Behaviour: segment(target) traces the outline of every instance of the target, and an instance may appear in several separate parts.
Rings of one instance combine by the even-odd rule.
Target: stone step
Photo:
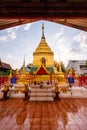
[[[40,97],[45,96],[53,96],[53,93],[52,92],[48,93],[49,92],[37,93],[39,92],[35,93],[37,92],[33,92],[29,94],[31,95],[29,96],[42,96]]]
[[[30,97],[29,101],[54,101],[53,97]]]
[[[53,101],[53,91],[52,86],[50,87],[42,87],[44,88],[36,87],[31,87],[30,90],[31,91],[30,95],[30,99],[28,100],[33,101]]]
[[[47,88],[42,89],[44,88],[40,89],[42,88],[31,88],[30,91],[32,92],[36,91],[34,92],[47,92],[45,91],[50,92],[54,91],[53,90],[52,88],[46,89]]]
[[[48,91],[47,90],[43,91],[37,90],[31,90],[31,93],[52,93],[52,90]]]
[[[54,86],[50,85],[45,85],[41,88],[52,88]],[[35,85],[33,86],[29,86],[32,88],[40,88],[40,85]]]

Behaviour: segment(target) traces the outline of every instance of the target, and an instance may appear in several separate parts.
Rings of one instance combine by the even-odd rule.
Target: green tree
[[[87,69],[87,59],[86,62],[85,66]]]

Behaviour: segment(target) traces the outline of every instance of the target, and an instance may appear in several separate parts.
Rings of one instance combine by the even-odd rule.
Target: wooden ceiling
[[[41,20],[46,20],[61,24],[65,25],[79,29],[86,31],[87,31],[87,4],[86,2],[87,0],[0,0],[0,30],[15,26],[20,25],[27,23],[28,23]]]

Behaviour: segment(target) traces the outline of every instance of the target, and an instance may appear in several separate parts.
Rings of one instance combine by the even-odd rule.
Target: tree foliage
[[[86,62],[85,66],[87,69],[87,59]]]
[[[54,65],[56,68],[58,72],[59,70],[60,65],[61,67],[62,72],[64,72],[65,74],[66,70],[65,67],[63,63],[64,62],[60,62],[54,61]]]
[[[0,75],[2,76],[6,76],[10,75],[10,70],[2,71],[0,69]]]

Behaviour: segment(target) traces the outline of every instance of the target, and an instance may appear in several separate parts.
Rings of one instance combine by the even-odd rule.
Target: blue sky
[[[13,69],[20,68],[23,64],[24,56],[25,54],[25,64],[32,63],[33,61],[33,53],[40,42],[42,34],[42,22],[44,22],[44,32],[46,40],[48,44],[54,52],[54,60],[58,61],[61,60],[64,64],[66,66],[69,60],[87,60],[87,32],[73,28],[69,27],[59,24],[53,22],[45,21],[41,21],[34,22],[11,28],[5,29],[0,31],[0,55],[1,61],[5,62],[11,65]]]

